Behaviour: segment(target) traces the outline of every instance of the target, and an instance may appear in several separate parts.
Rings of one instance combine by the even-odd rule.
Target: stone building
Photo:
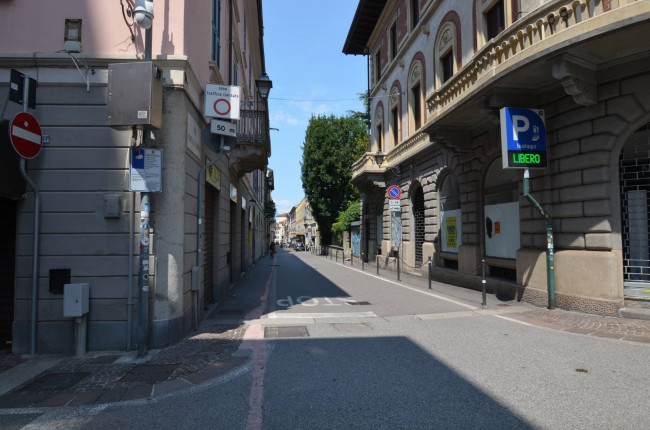
[[[2,132],[1,158],[14,168],[2,170],[0,184],[0,211],[3,217],[0,291],[2,343],[12,343],[13,352],[68,353],[80,346],[89,350],[119,350],[165,346],[181,340],[204,316],[205,310],[225,296],[250,265],[266,254],[274,215],[266,167],[270,151],[267,103],[258,93],[257,79],[266,77],[261,0],[217,0],[197,2],[155,2],[150,42],[134,18],[134,6],[151,2],[128,0],[110,2],[61,0],[55,2],[27,1],[0,2],[0,106],[5,105],[0,119],[9,120],[24,107],[8,100],[12,69],[38,82],[32,112],[40,123],[44,138],[40,155],[26,162],[26,171],[40,194],[39,231],[34,242],[35,194],[31,186],[26,186],[17,168],[19,160]],[[218,155],[219,147],[205,145],[204,132],[211,123],[204,110],[206,83],[239,88],[240,114],[230,151],[208,168]],[[114,103],[144,101],[117,84],[109,95],[109,82],[120,64],[140,64],[149,54],[153,62],[146,79],[136,80],[133,90],[151,84],[151,115],[140,109],[136,118],[152,122],[140,129],[111,122],[109,108]],[[132,192],[133,149],[144,144],[161,152],[161,191],[150,193],[150,239],[140,235],[141,192]],[[83,346],[75,335],[75,318],[63,317],[64,284],[88,283],[90,296],[86,339]],[[138,286],[138,272],[147,266],[150,277]],[[149,255],[140,259],[139,247],[149,242]],[[196,240],[201,227],[202,241]]]
[[[406,270],[425,270],[430,257],[435,279],[478,288],[484,259],[491,284],[505,293],[536,304],[550,306],[546,253],[551,237],[554,248],[555,299],[558,307],[611,315],[641,298],[650,281],[648,214],[650,122],[650,46],[646,41],[650,28],[650,0],[483,0],[461,1],[437,0],[361,0],[353,20],[343,49],[344,53],[369,56],[372,138],[368,152],[353,165],[353,182],[362,192],[362,245],[372,260],[378,252],[387,264],[399,254]],[[552,235],[547,234],[547,221],[524,196],[523,169],[503,168],[500,109],[507,107],[543,110],[546,132],[548,168],[530,170],[530,193],[549,217]],[[398,199],[388,198],[386,189],[395,184],[401,193]],[[399,200],[398,212],[389,212],[389,200]]]

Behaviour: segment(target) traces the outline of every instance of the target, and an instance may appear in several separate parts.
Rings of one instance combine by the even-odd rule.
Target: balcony
[[[267,111],[261,110],[241,110],[237,131],[237,144],[231,153],[230,161],[230,168],[240,177],[244,174],[258,169],[263,170],[266,166],[271,153],[270,139],[268,125],[268,115]]]

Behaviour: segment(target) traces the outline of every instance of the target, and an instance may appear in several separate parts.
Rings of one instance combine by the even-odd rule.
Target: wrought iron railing
[[[238,142],[251,143],[258,143],[262,144],[267,142],[268,134],[268,130],[267,115],[266,111],[258,110],[240,110],[240,118],[238,122],[237,136]]]

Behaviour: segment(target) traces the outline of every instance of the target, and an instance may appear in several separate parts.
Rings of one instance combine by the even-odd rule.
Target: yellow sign
[[[205,178],[206,182],[211,185],[219,191],[221,187],[221,174],[219,170],[213,165],[206,169],[206,173]],[[210,160],[206,159],[206,165]]]
[[[446,231],[446,248],[457,248],[457,236],[456,221],[456,217],[446,217],[446,223],[445,227]]]

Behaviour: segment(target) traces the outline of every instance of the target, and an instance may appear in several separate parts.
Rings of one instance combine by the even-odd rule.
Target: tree
[[[331,228],[340,212],[346,208],[349,202],[358,199],[358,191],[349,183],[352,176],[352,164],[366,152],[367,135],[366,126],[363,121],[353,117],[337,117],[331,116],[311,116],[306,132],[301,167],[302,186],[312,209],[312,215],[318,224],[322,242],[327,245],[331,243]]]

